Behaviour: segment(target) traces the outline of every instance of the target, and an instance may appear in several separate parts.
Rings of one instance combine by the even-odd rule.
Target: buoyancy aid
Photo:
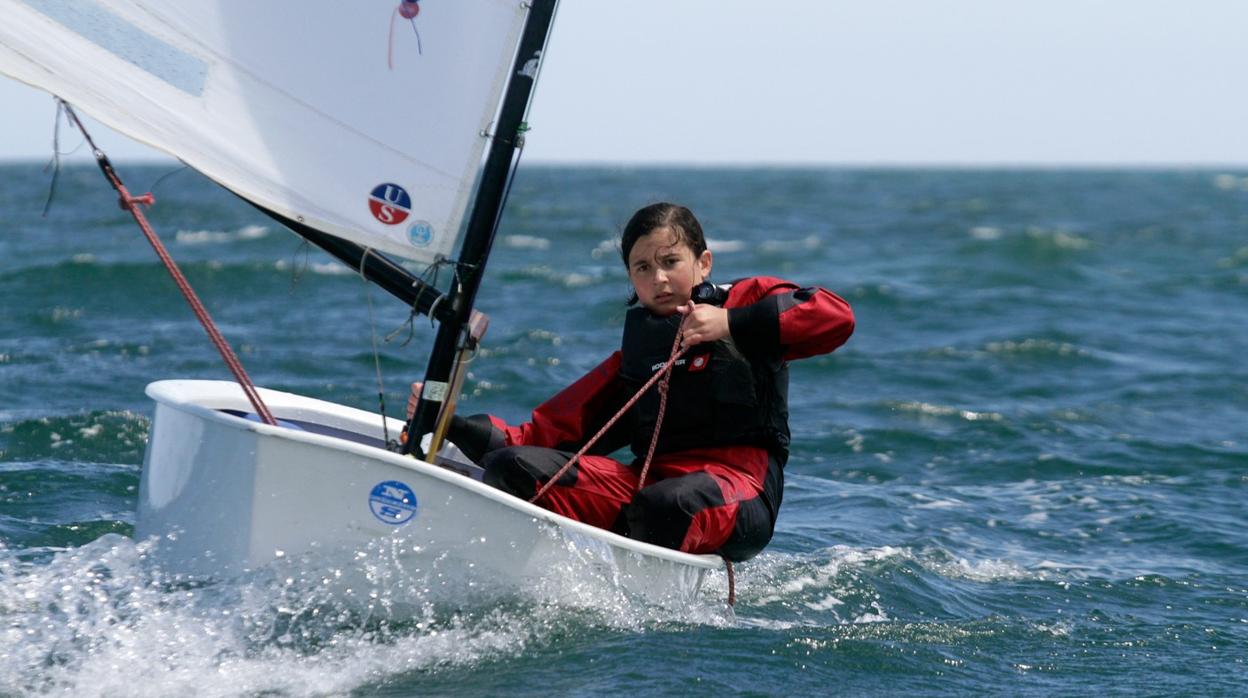
[[[790,438],[787,407],[788,365],[779,357],[746,357],[730,336],[714,342],[697,344],[678,360],[671,374],[668,401],[656,448],[656,454],[714,446],[747,445],[765,448],[783,464],[787,459]],[[627,313],[621,350],[621,379],[637,388],[666,364],[682,318],[679,314],[661,318],[638,306]],[[648,450],[658,413],[660,398],[657,388],[650,389],[632,409],[633,431],[632,452],[641,459]]]

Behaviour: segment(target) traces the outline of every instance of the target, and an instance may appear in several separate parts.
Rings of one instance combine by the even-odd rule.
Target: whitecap
[[[772,239],[764,240],[758,243],[758,247],[762,252],[775,253],[809,251],[819,248],[822,243],[820,236],[812,234],[803,238],[794,240],[790,239]]]
[[[1060,249],[1073,250],[1081,250],[1091,248],[1091,241],[1072,233],[1060,230],[1050,230],[1032,227],[1027,230],[1027,235],[1038,242],[1050,244]]]
[[[607,239],[599,242],[591,252],[591,257],[595,259],[600,259],[605,256],[618,257],[620,250],[618,240],[614,239]]]
[[[708,248],[714,253],[720,254],[738,252],[746,249],[747,245],[746,241],[736,240],[720,240],[708,238],[706,241]]]
[[[234,231],[208,230],[178,230],[175,235],[176,242],[185,245],[192,245],[229,242],[239,240],[250,240],[259,239],[267,236],[269,229],[263,226],[255,225],[248,225]]]
[[[284,272],[294,270],[298,273],[308,272],[314,274],[331,276],[354,275],[359,274],[356,270],[336,262],[319,262],[307,263],[301,262],[293,263],[287,260],[279,259],[274,264],[274,269]]]
[[[527,235],[516,234],[504,236],[503,241],[507,247],[521,249],[546,250],[550,248],[552,242],[548,239],[542,237]]]
[[[187,245],[223,242],[230,239],[230,234],[224,231],[206,230],[178,230],[175,234],[175,239],[177,243]]]
[[[1237,188],[1239,181],[1234,174],[1217,174],[1213,179],[1214,184],[1218,189],[1227,190],[1231,190]]]
[[[932,416],[945,417],[956,416],[967,421],[1002,421],[1005,416],[994,412],[984,412],[962,409],[954,407],[915,401],[907,401],[894,404],[895,409],[907,412],[914,412],[924,416]]]

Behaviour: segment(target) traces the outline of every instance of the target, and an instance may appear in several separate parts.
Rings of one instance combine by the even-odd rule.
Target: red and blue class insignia
[[[401,223],[411,214],[411,201],[410,197],[404,188],[394,183],[384,183],[375,187],[371,192],[369,199],[369,207],[372,214],[379,222],[388,225],[395,225]]]

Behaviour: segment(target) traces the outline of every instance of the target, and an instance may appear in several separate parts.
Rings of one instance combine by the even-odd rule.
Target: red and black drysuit
[[[726,298],[730,336],[694,346],[678,361],[671,374],[668,403],[646,485],[638,490],[641,464],[651,440],[659,405],[658,390],[653,388],[545,494],[539,504],[559,514],[655,544],[694,553],[717,552],[733,560],[746,560],[761,551],[771,538],[782,497],[783,467],[788,457],[787,361],[830,352],[845,342],[855,327],[852,312],[845,300],[822,288],[802,288],[777,278],[757,277],[733,282]],[[488,414],[454,418],[449,436],[466,454],[485,467],[485,482],[529,500],[636,392],[667,360],[683,315],[659,317],[640,307],[628,311],[621,350],[533,411],[531,421],[516,427]],[[628,443],[637,460],[627,465],[606,456]]]

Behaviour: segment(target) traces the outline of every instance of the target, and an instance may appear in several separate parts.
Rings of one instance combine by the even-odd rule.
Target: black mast
[[[407,429],[408,436],[402,452],[424,456],[419,447],[423,436],[433,431],[462,343],[470,341],[465,332],[494,238],[525,115],[537,75],[537,69],[553,18],[557,0],[533,0],[507,86],[494,135],[484,166],[457,267],[456,281],[448,293],[449,318],[441,321],[425,375],[425,389]]]

